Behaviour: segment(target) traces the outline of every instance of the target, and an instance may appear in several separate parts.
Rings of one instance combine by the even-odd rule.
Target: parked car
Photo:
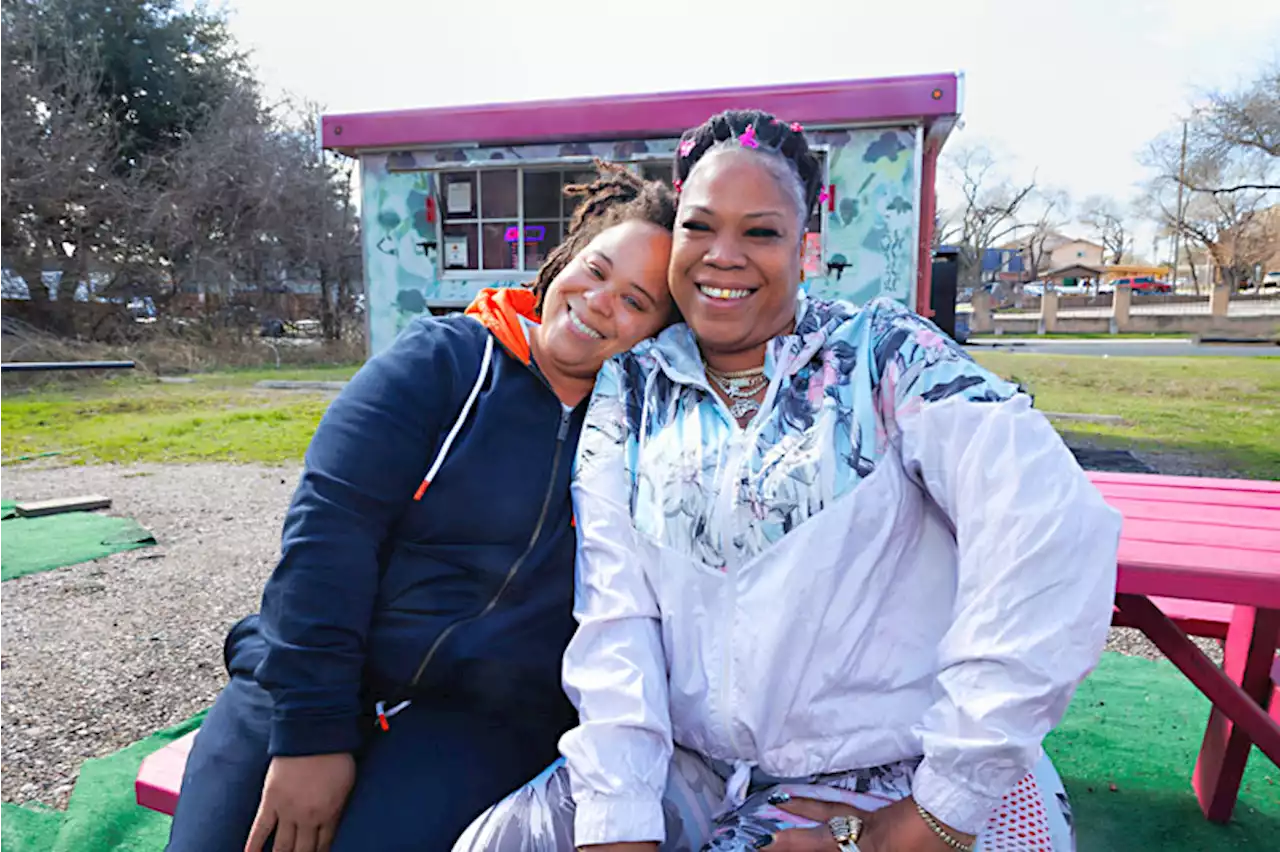
[[[1099,288],[1099,292],[1113,292],[1116,287],[1123,285],[1129,285],[1133,293],[1138,295],[1169,294],[1173,292],[1173,288],[1170,283],[1149,277],[1128,277],[1113,280]]]
[[[1063,284],[1056,285],[1055,288],[1061,295],[1091,295],[1093,292],[1092,286],[1087,284],[1077,282],[1071,285]]]
[[[1153,279],[1138,279],[1133,286],[1133,292],[1141,294],[1173,294],[1173,287],[1171,283],[1165,281]]]

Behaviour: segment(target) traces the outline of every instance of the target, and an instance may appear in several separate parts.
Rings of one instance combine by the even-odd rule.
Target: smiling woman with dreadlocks
[[[666,278],[675,200],[661,184],[642,181],[619,167],[602,166],[598,181],[568,190],[584,199],[562,244],[549,256],[530,289],[484,290],[464,316],[418,319],[387,350],[364,366],[329,408],[307,452],[304,471],[284,525],[281,558],[263,593],[262,612],[234,626],[224,648],[230,680],[197,735],[187,766],[168,848],[173,852],[446,850],[472,816],[554,758],[557,738],[574,720],[558,680],[562,654],[571,633],[574,549],[568,478],[587,399],[602,362],[661,329],[673,314]]]
[[[756,110],[720,114],[682,137],[674,169],[681,191],[668,280],[684,321],[608,363],[600,373],[583,434],[573,489],[579,534],[577,632],[565,657],[564,682],[581,720],[560,742],[565,761],[495,807],[470,827],[456,849],[506,852],[693,850],[808,852],[943,852],[972,849],[1065,852],[1074,846],[1065,794],[1040,744],[1101,652],[1111,617],[1120,524],[1046,420],[1015,387],[980,367],[929,323],[888,299],[855,306],[808,297],[801,289],[804,227],[819,199],[823,177],[801,129]]]

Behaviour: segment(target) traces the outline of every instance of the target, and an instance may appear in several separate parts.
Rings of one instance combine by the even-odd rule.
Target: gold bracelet
[[[920,816],[929,828],[950,847],[961,852],[973,852],[976,844],[970,845],[962,843],[954,838],[933,815],[917,802],[916,808]]]

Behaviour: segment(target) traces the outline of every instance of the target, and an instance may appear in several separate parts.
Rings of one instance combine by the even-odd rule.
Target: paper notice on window
[[[471,214],[473,210],[472,193],[472,184],[468,181],[451,182],[447,186],[446,206],[448,214]]]
[[[445,236],[444,241],[444,264],[447,269],[464,269],[468,267],[468,245],[466,236]]]

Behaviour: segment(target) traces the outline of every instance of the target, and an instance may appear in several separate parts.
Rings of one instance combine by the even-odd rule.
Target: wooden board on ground
[[[77,511],[92,511],[111,508],[112,502],[110,498],[97,495],[81,496],[19,503],[14,507],[19,516],[27,518],[38,517]]]

